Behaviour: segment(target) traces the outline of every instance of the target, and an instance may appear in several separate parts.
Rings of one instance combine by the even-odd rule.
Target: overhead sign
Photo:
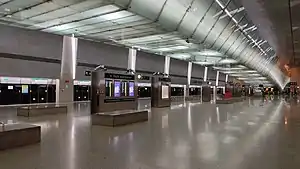
[[[138,79],[141,80],[150,80],[150,76],[146,76],[138,75]]]
[[[105,73],[105,78],[114,79],[130,80],[135,80],[135,75],[131,75],[119,74],[109,73]]]
[[[165,82],[171,82],[171,79],[166,77],[162,77],[158,79],[160,80],[158,81]]]

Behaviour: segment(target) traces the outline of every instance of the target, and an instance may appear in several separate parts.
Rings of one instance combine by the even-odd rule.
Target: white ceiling
[[[268,43],[260,37],[255,25],[249,20],[242,5],[234,0],[163,0],[159,1],[155,0],[47,0],[0,0],[0,23],[8,25],[58,34],[65,35],[75,34],[77,37],[86,39],[127,46],[163,55],[167,55],[176,58],[191,61],[196,64],[226,67],[226,70],[217,69],[223,72],[227,72],[229,75],[237,64],[245,65],[244,69],[249,71],[254,70],[261,76],[266,76],[274,82],[281,86],[285,84],[285,79],[282,74],[272,62],[273,57],[276,53]],[[251,72],[244,72],[243,75],[247,74],[251,75]],[[231,73],[238,76],[241,73]]]

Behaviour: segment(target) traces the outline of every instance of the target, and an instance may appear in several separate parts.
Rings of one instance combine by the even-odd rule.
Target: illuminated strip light
[[[261,46],[263,44],[267,42],[265,39],[264,41],[259,44]]]
[[[259,44],[263,42],[263,40],[261,40],[257,42]]]
[[[272,48],[270,47],[265,51],[268,52],[272,50]]]
[[[207,80],[208,67],[205,67],[204,76],[204,82],[208,81]]]
[[[246,32],[250,30],[253,31],[251,30],[255,29],[256,26],[254,25],[246,29],[243,30]]]
[[[213,18],[215,18],[222,14],[223,12],[223,10],[219,11],[218,13],[213,16]]]
[[[231,11],[230,13],[232,14],[236,14],[244,10],[246,8],[242,7]],[[220,20],[224,18],[228,16],[226,15],[224,15],[220,17],[219,20]]]
[[[216,80],[216,86],[220,85],[219,84],[219,71],[217,71]]]
[[[227,84],[228,80],[228,76],[230,75],[226,74],[225,81]]]
[[[215,0],[218,4],[225,12],[237,25],[240,30],[244,33],[247,34],[248,37],[249,39],[253,41],[255,45],[265,54],[266,54],[264,50],[263,52],[263,49],[255,42],[254,41],[254,39],[244,31],[242,27],[238,24],[238,22],[230,13],[225,7],[219,0]]]
[[[73,33],[71,39],[71,43],[72,47],[71,45],[72,51],[72,61],[73,77],[73,81],[76,77],[76,71],[77,55],[77,38],[74,37],[74,35]]]
[[[239,27],[244,28],[248,26],[248,24],[247,24],[244,25]],[[237,32],[240,28],[238,28],[233,32]]]

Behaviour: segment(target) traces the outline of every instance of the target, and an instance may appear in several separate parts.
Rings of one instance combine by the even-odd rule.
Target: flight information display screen
[[[127,89],[128,91],[127,87],[128,89],[127,81],[122,81],[121,86],[121,96],[127,96],[128,92]]]
[[[105,95],[108,97],[112,97],[113,89],[112,85],[113,87],[113,82],[110,80],[106,80],[105,83]]]
[[[129,82],[129,96],[132,97],[134,96],[134,85],[135,87],[134,82]]]
[[[119,81],[114,81],[114,97],[120,97],[121,95],[121,89],[120,91],[121,87],[121,82]]]

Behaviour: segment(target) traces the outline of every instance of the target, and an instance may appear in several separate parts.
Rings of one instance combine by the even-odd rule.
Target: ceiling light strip
[[[225,7],[219,0],[215,0],[218,4],[226,13],[237,25],[241,31],[245,34],[247,34],[248,38],[261,50],[264,54],[266,54],[264,50],[263,52],[263,50],[254,40],[251,36],[246,33],[248,32],[245,32],[243,28],[238,24],[238,22],[230,13]]]

